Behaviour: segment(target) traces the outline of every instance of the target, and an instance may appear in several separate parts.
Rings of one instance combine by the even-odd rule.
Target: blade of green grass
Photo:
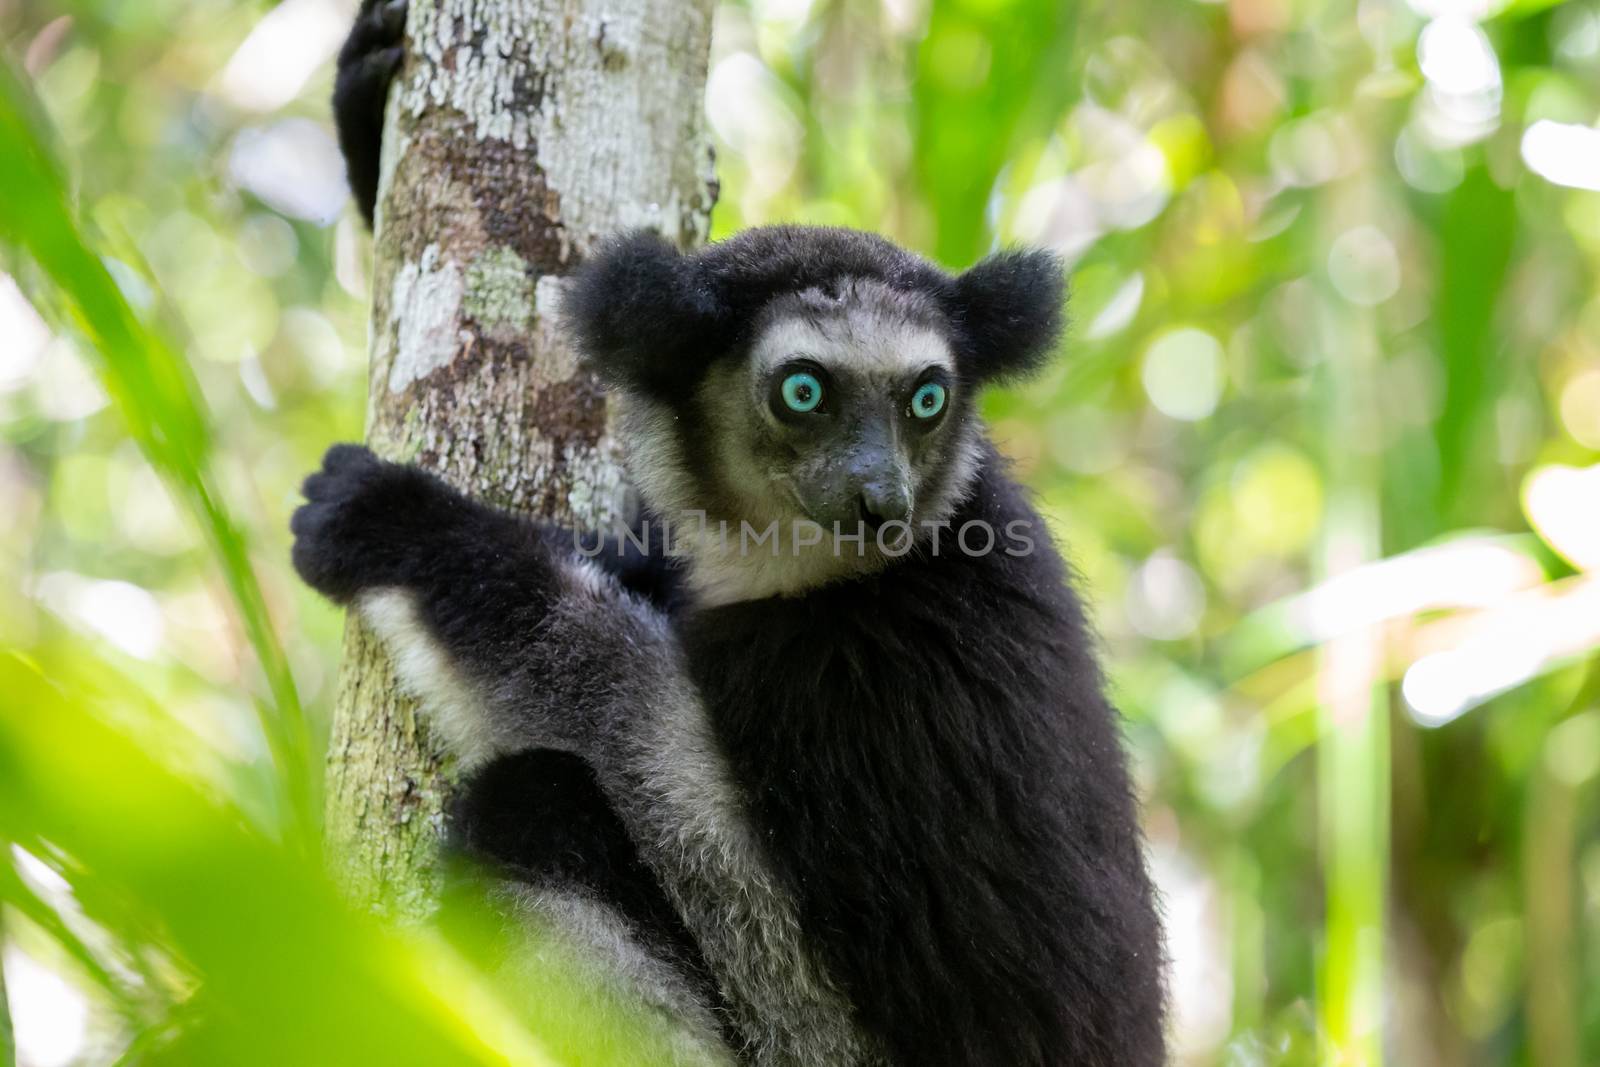
[[[0,1067],[15,1067],[15,1047],[3,966],[0,966]],[[2,957],[5,943],[5,918],[3,909],[0,909],[0,957]],[[0,847],[6,847],[3,841],[0,841]]]
[[[12,69],[0,62],[0,235],[29,254],[50,282],[49,302],[88,342],[98,373],[137,444],[200,523],[229,589],[272,696],[272,708],[263,704],[262,727],[280,774],[294,835],[309,848],[317,823],[309,735],[288,662],[275,633],[240,529],[222,502],[210,464],[211,432],[199,390],[189,367],[164,337],[134,311],[78,223],[60,166],[50,157],[31,94]]]
[[[1517,228],[1517,206],[1512,192],[1499,187],[1484,168],[1474,168],[1446,200],[1439,223],[1438,283],[1434,309],[1445,376],[1442,410],[1434,428],[1439,460],[1438,511],[1444,522],[1453,526],[1470,524],[1474,502],[1493,497],[1503,473],[1493,459],[1497,410],[1511,365],[1494,324],[1512,258]]]
[[[1389,729],[1387,696],[1381,672],[1382,650],[1375,632],[1358,630],[1329,639],[1318,648],[1318,733],[1316,751],[1319,836],[1324,890],[1323,940],[1317,999],[1324,1062],[1359,1067],[1381,1067],[1383,1060],[1384,902],[1387,882],[1390,823]],[[1317,576],[1323,581],[1371,562],[1382,554],[1377,459],[1347,444],[1363,432],[1362,413],[1373,407],[1378,353],[1371,320],[1347,310],[1330,293],[1319,334],[1325,352],[1320,403],[1325,467],[1330,488],[1326,519],[1316,557]]]

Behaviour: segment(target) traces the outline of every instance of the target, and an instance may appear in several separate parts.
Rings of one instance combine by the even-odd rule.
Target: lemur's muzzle
[[[858,508],[861,520],[872,530],[876,530],[888,522],[909,522],[911,510],[911,499],[909,489],[897,470],[895,476],[875,479],[864,483],[858,498]]]

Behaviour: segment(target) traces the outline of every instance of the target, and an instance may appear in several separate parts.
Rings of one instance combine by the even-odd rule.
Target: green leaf
[[[1496,404],[1508,379],[1508,362],[1512,358],[1494,324],[1510,262],[1517,224],[1514,196],[1493,181],[1484,167],[1471,170],[1461,185],[1449,195],[1442,217],[1438,259],[1440,275],[1435,314],[1445,374],[1444,407],[1434,429],[1440,459],[1439,508],[1446,521],[1465,525],[1480,513],[1480,500],[1496,495],[1498,475],[1492,446],[1498,435]]]
[[[134,945],[156,938],[201,982],[195,1005],[205,1022],[192,1039],[205,1045],[210,1063],[546,1064],[551,1062],[458,956],[435,941],[384,933],[374,920],[350,911],[302,857],[253,831],[239,813],[166,769],[25,662],[7,654],[0,663],[0,835],[45,853],[63,853],[94,879],[96,895],[115,895],[120,907],[110,930]]]

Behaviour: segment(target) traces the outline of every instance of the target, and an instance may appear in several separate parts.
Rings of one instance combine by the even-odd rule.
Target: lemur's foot
[[[381,586],[405,584],[429,553],[430,538],[446,532],[459,511],[449,488],[417,468],[382,461],[362,445],[336,445],[327,452],[321,470],[306,479],[302,490],[307,502],[295,511],[290,524],[295,538],[291,558],[305,582],[336,602],[347,603],[363,591]]]
[[[341,65],[355,53],[373,53],[402,43],[410,0],[366,0],[341,53]]]
[[[409,0],[366,0],[338,58],[334,97],[335,116],[353,194],[366,220],[372,221],[377,192],[384,112],[391,84],[404,59],[404,37]]]

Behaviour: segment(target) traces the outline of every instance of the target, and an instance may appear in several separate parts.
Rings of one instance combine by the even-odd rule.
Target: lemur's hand
[[[338,57],[333,104],[341,148],[345,157],[350,186],[363,216],[372,223],[378,186],[383,120],[390,86],[404,59],[404,37],[408,0],[363,0],[357,19]]]
[[[407,585],[461,518],[466,503],[439,480],[416,468],[383,461],[362,445],[334,445],[326,454],[321,470],[306,479],[302,491],[307,501],[292,515],[293,562],[302,579],[335,602],[346,603],[365,590],[382,586]]]

